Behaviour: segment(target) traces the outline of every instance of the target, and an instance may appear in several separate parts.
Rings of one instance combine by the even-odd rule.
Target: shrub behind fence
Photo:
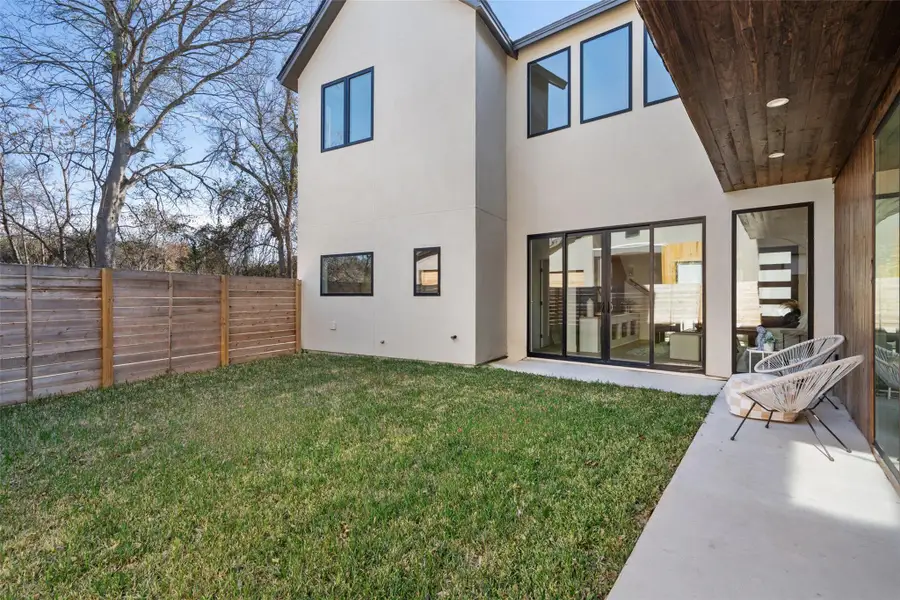
[[[208,370],[219,366],[300,351],[300,281],[285,279],[14,265],[0,265],[0,405],[23,402],[37,397],[144,379],[166,373]]]

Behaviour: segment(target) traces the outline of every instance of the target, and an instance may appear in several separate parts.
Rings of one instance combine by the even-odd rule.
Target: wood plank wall
[[[299,283],[291,279],[194,275],[190,274],[12,265],[0,265],[0,405],[19,403],[33,398],[144,379],[164,374],[206,370],[219,366],[300,351]]]
[[[865,359],[862,365],[848,375],[839,386],[838,393],[845,401],[854,420],[871,443],[874,437],[872,412],[874,397],[873,349],[874,345],[874,308],[873,285],[874,240],[874,133],[900,89],[900,68],[898,68],[872,114],[865,131],[858,140],[835,181],[835,305],[836,331],[847,338],[841,356],[863,355]]]

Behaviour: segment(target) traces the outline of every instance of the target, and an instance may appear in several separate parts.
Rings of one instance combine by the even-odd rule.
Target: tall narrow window
[[[644,105],[646,106],[666,101],[678,97],[678,92],[666,67],[662,60],[648,31],[645,28],[644,43]]]
[[[414,250],[414,295],[419,296],[439,296],[441,291],[441,254],[439,246],[429,248],[418,248]]]
[[[780,350],[805,341],[812,336],[813,310],[812,291],[813,264],[812,205],[800,205],[795,207],[742,211],[734,212],[733,233],[734,321],[734,367],[737,372],[752,372],[755,363],[763,357],[766,349]]]
[[[373,296],[373,280],[374,256],[372,252],[326,255],[320,257],[320,295],[325,296]]]
[[[582,123],[622,113],[631,110],[631,23],[616,28],[581,43],[581,119]]]
[[[528,64],[528,133],[529,137],[569,127],[570,121],[570,49],[566,48]]]
[[[322,152],[373,139],[373,104],[374,76],[373,67],[324,85],[322,89]]]

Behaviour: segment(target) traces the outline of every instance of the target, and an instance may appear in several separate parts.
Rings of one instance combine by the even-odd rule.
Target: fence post
[[[229,363],[229,277],[226,275],[220,275],[220,317],[219,321],[220,327],[220,366],[227,366]]]
[[[110,387],[113,383],[113,281],[111,268],[101,268],[101,387]]]
[[[26,349],[26,391],[26,401],[30,401],[33,397],[33,305],[32,300],[33,296],[32,283],[32,265],[28,264],[25,271],[26,279],[26,295],[25,299],[26,321],[25,325]]]
[[[297,353],[300,353],[302,348],[301,337],[301,329],[302,283],[300,280],[295,280],[295,349]]]
[[[172,345],[173,315],[174,293],[172,273],[168,273],[168,278],[168,358],[167,372],[172,374]]]

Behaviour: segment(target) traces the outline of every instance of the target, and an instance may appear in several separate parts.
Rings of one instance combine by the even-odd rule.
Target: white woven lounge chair
[[[754,368],[755,373],[780,376],[798,372],[826,363],[841,346],[846,339],[841,335],[830,335],[812,339],[786,348],[767,357],[757,363]],[[826,388],[822,393],[819,400],[826,399],[837,410],[837,405],[829,398],[827,393],[831,388]]]
[[[830,362],[801,371],[785,375],[742,390],[741,394],[754,403],[731,437],[733,441],[755,405],[759,405],[770,412],[770,418],[764,426],[768,429],[772,411],[802,413],[806,418],[808,424],[829,460],[834,460],[819,438],[813,425],[810,416],[823,426],[842,446],[849,454],[850,450],[813,411],[814,405],[824,391],[833,387],[845,376],[864,361],[862,356],[855,356]]]
[[[830,335],[812,339],[786,348],[759,361],[754,367],[754,371],[758,373],[780,376],[794,373],[823,364],[838,350],[845,340],[843,335]]]

